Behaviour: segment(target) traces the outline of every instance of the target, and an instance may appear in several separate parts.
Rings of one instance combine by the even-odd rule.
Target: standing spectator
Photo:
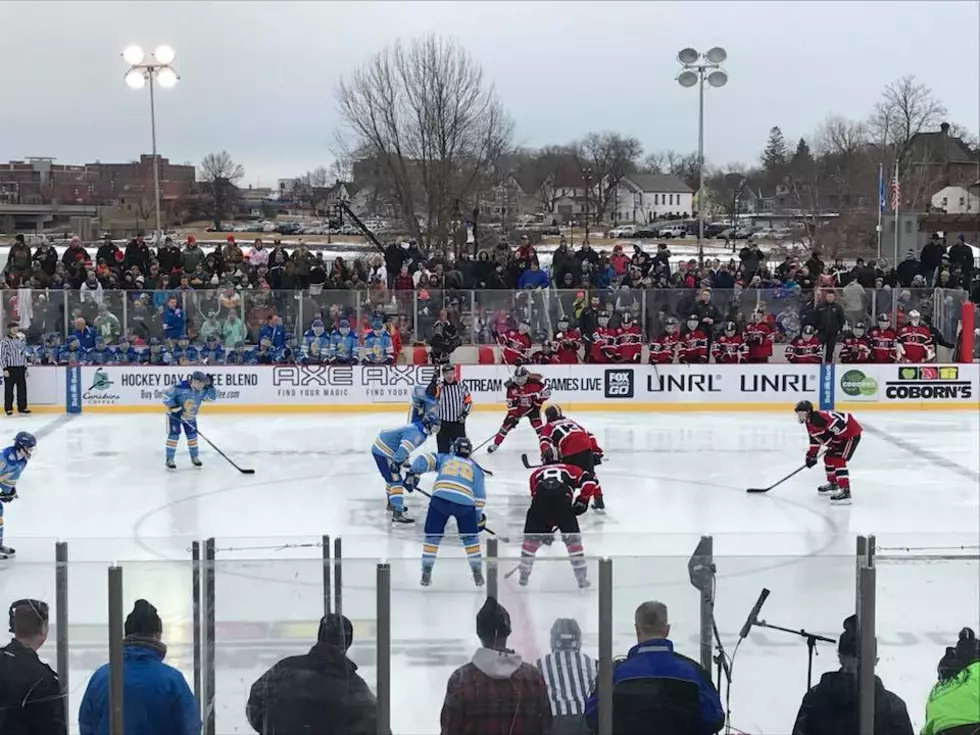
[[[699,318],[699,328],[708,338],[710,343],[716,327],[720,321],[720,315],[717,308],[712,302],[711,297],[712,297],[711,290],[707,288],[702,288],[698,295],[698,299],[695,303],[692,312]]]
[[[161,317],[164,338],[171,340],[175,340],[182,336],[185,332],[186,326],[186,316],[183,309],[178,304],[177,297],[173,295],[168,295]]]
[[[913,250],[909,249],[905,258],[896,268],[896,275],[900,285],[907,288],[913,286],[913,279],[920,274],[921,268],[921,263],[916,258]]]
[[[516,287],[521,290],[530,288],[535,289],[545,289],[550,285],[547,273],[540,269],[536,258],[530,261],[529,267],[521,274]]]
[[[262,239],[258,238],[253,242],[253,246],[248,256],[249,263],[251,267],[256,269],[262,266],[268,266],[269,260],[269,251],[265,249]]]
[[[122,252],[112,239],[110,235],[106,234],[103,239],[102,243],[97,250],[96,257],[96,262],[98,263],[103,261],[108,264],[114,266],[122,260],[124,256]],[[119,255],[119,260],[117,260],[117,252]]]
[[[222,258],[229,272],[233,271],[244,262],[244,255],[235,240],[234,235],[228,235],[224,246],[221,253]]]
[[[95,272],[91,270],[87,272],[86,279],[81,285],[79,297],[82,304],[88,301],[100,306],[104,299],[104,293],[103,286],[98,280]]]
[[[23,278],[27,278],[30,274],[32,270],[32,256],[30,247],[25,244],[25,240],[23,234],[17,234],[14,241],[9,250],[8,257],[3,273],[15,272]]]
[[[57,252],[53,245],[45,238],[41,245],[34,254],[33,261],[41,266],[41,268],[48,277],[54,276],[59,262]]]
[[[86,267],[91,263],[88,253],[83,247],[80,239],[76,237],[72,237],[69,245],[62,257],[62,261],[65,265],[67,270],[70,272],[74,269]]]
[[[581,629],[576,620],[559,618],[553,624],[551,630],[551,652],[537,661],[537,668],[541,671],[547,686],[554,722],[553,735],[588,735],[589,730],[584,717],[586,702],[598,670],[598,661],[581,652]]]
[[[457,669],[450,677],[441,715],[441,735],[549,735],[552,727],[552,715],[545,683],[541,674],[535,667],[523,662],[518,654],[506,648],[506,641],[511,632],[510,615],[494,598],[489,596],[476,617],[476,631],[481,643],[470,662]]]
[[[124,266],[127,270],[136,267],[140,273],[145,274],[148,270],[151,257],[148,246],[145,243],[142,235],[139,235],[127,245],[124,258]]]
[[[9,609],[9,615],[13,639],[0,650],[0,731],[5,735],[66,735],[65,706],[58,676],[49,666],[41,662],[37,652],[46,642],[49,631],[49,607],[44,601],[22,598],[12,603]]]
[[[804,696],[791,735],[839,735],[858,732],[858,641],[856,616],[851,616],[844,621],[844,631],[839,640],[838,653],[841,666],[840,671],[824,673],[819,683]],[[880,679],[875,676],[874,717],[874,731],[876,735],[913,735],[913,730],[905,703],[895,694],[885,689]]]
[[[676,653],[669,637],[670,628],[666,606],[658,601],[643,602],[635,611],[634,622],[638,643],[613,670],[613,733],[717,733],[724,726],[725,716],[719,696],[712,682],[711,674],[694,661]],[[594,691],[587,701],[586,717],[593,731],[597,731],[598,711],[598,695]]]
[[[102,338],[109,344],[114,344],[121,333],[121,327],[119,319],[114,315],[108,311],[108,307],[103,303],[99,305],[99,312],[94,320],[93,324],[98,336]]]
[[[4,409],[7,416],[12,415],[14,394],[15,388],[17,393],[17,408],[19,414],[29,414],[26,376],[27,372],[27,346],[17,322],[10,322],[7,327],[7,334],[0,342],[0,368],[2,368],[4,380]]]
[[[946,247],[943,241],[937,233],[933,233],[930,239],[923,247],[919,255],[920,267],[920,272],[926,279],[931,281],[936,271],[940,267],[942,257],[946,254]]]
[[[233,349],[237,344],[245,342],[248,336],[248,331],[247,326],[244,321],[238,318],[237,310],[231,308],[228,313],[227,317],[221,327],[221,337],[224,347],[228,350]]]
[[[980,729],[980,653],[980,645],[973,630],[967,627],[961,630],[955,647],[948,647],[938,666],[939,680],[930,693],[926,706],[926,721],[921,733],[925,735],[975,735]]]
[[[186,241],[185,248],[180,254],[180,261],[183,272],[187,274],[193,273],[199,265],[203,264],[205,260],[205,255],[201,248],[197,245],[196,240],[193,236],[189,236]]]
[[[162,622],[155,607],[145,600],[139,598],[125,621],[123,659],[123,712],[125,732],[142,735],[199,735],[201,726],[197,702],[181,672],[163,662],[168,648],[162,641]],[[109,665],[105,664],[94,672],[87,685],[79,710],[79,735],[104,735],[108,732],[110,716],[109,685]]]
[[[766,258],[765,254],[759,249],[758,243],[753,241],[748,244],[739,251],[739,259],[744,269],[745,274],[744,279],[750,279],[754,275],[759,272]]]
[[[960,269],[962,273],[962,283],[969,283],[971,279],[974,268],[974,257],[972,249],[965,241],[964,235],[960,233],[955,244],[949,250],[948,255],[951,267]]]
[[[865,303],[866,291],[864,287],[856,280],[852,280],[841,290],[842,300],[841,308],[842,307],[846,320],[850,325],[854,325],[855,323],[865,321],[868,317],[867,307]]]
[[[844,311],[836,301],[836,294],[834,290],[828,289],[823,292],[823,302],[818,305],[814,311],[811,324],[815,327],[818,336],[825,349],[824,361],[829,364],[833,362],[837,342],[845,323]]]
[[[375,735],[377,731],[377,702],[369,686],[356,672],[358,667],[347,656],[353,637],[352,623],[346,617],[333,613],[321,618],[316,643],[307,654],[285,658],[278,662],[252,685],[246,710],[249,723],[259,735],[295,735],[318,733],[336,733],[346,735]]]

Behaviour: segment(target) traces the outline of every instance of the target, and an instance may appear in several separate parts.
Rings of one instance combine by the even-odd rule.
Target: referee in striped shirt
[[[10,322],[7,328],[7,334],[0,342],[0,366],[3,370],[4,386],[4,409],[7,416],[13,415],[13,407],[14,389],[17,388],[17,408],[19,414],[30,414],[28,407],[26,373],[27,367],[26,342],[19,334],[19,324],[15,322]]]
[[[437,375],[433,377],[432,389],[439,402],[440,429],[436,435],[438,453],[449,453],[453,439],[466,437],[465,421],[472,407],[471,393],[458,380],[455,366],[446,364],[441,367],[441,377]]]
[[[553,735],[588,735],[589,728],[584,716],[586,704],[596,678],[598,662],[586,654],[581,653],[581,629],[575,619],[559,618],[554,623],[551,630],[551,652],[538,660],[537,667],[541,672],[545,681],[553,715]]]

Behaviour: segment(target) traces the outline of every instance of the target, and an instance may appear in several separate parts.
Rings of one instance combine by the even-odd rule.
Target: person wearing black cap
[[[469,390],[459,382],[454,365],[446,363],[438,370],[441,375],[435,375],[427,390],[428,394],[438,400],[440,421],[440,428],[437,434],[437,447],[439,453],[448,454],[453,441],[458,438],[466,438],[465,422],[472,408],[472,400]]]
[[[0,368],[2,368],[4,383],[4,406],[6,415],[12,415],[15,387],[17,394],[17,408],[19,414],[30,414],[28,407],[27,382],[27,348],[24,336],[20,332],[20,324],[14,321],[7,324],[7,334],[0,342]]]
[[[37,652],[45,643],[49,630],[49,613],[47,604],[40,600],[23,599],[13,602],[9,609],[9,628],[14,637],[8,645],[0,649],[0,732],[4,735],[63,735],[67,733],[64,701],[58,676],[50,667],[40,661]]]
[[[552,732],[553,718],[546,685],[541,672],[535,667],[522,661],[520,656],[505,646],[511,631],[510,615],[494,598],[489,596],[476,617],[476,631],[481,643],[470,662],[456,670],[449,678],[441,715],[441,735],[548,735]]]
[[[346,656],[353,639],[352,623],[345,616],[330,614],[320,620],[316,643],[307,654],[288,657],[278,662],[252,685],[246,711],[249,724],[260,735],[299,735],[303,733],[342,733],[346,735],[377,735],[377,700],[367,684],[356,672],[358,667]]]
[[[163,663],[168,648],[162,641],[162,622],[156,608],[146,600],[138,599],[125,621],[123,661],[123,711],[125,732],[143,735],[200,735],[201,723],[197,702],[181,671]],[[109,665],[105,664],[95,671],[89,681],[79,709],[79,735],[103,735],[109,731],[110,708],[109,695]]]
[[[840,671],[824,673],[819,682],[804,697],[791,735],[839,735],[858,732],[858,667],[859,641],[857,629],[857,617],[853,615],[843,621],[844,631],[838,641],[838,655],[841,666]],[[875,721],[874,735],[913,735],[913,729],[904,701],[895,694],[885,689],[880,679],[875,677],[874,717]]]

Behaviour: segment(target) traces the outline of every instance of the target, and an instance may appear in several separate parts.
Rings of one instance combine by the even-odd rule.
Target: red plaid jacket
[[[480,647],[474,655],[473,661],[457,669],[448,680],[447,691],[441,714],[441,735],[550,735],[552,728],[552,715],[545,683],[540,671],[532,665],[522,662],[518,655],[510,651],[500,652]]]

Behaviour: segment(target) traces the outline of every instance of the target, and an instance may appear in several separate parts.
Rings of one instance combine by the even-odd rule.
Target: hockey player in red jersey
[[[616,362],[617,349],[616,347],[618,330],[609,326],[609,315],[603,312],[597,317],[598,324],[593,333],[587,355],[587,362],[603,364]]]
[[[931,331],[921,320],[921,314],[916,310],[910,310],[907,315],[908,321],[899,329],[897,334],[896,351],[901,362],[918,363],[931,362],[935,359],[936,353]]]
[[[887,314],[882,313],[878,316],[877,327],[871,329],[868,334],[871,350],[871,362],[881,364],[893,363],[897,362],[896,346],[897,342],[897,335],[890,325],[890,320]]]
[[[526,515],[521,555],[519,584],[525,587],[528,583],[536,553],[542,544],[551,545],[555,529],[559,531],[565,544],[577,583],[580,588],[588,588],[587,569],[577,516],[587,512],[589,499],[595,489],[594,482],[578,467],[568,464],[554,463],[537,468],[529,478],[532,501]]]
[[[677,356],[680,344],[679,327],[679,321],[673,317],[668,317],[664,323],[664,333],[653,339],[649,347],[649,364],[672,364]]]
[[[532,343],[529,336],[530,325],[523,321],[517,329],[509,329],[505,333],[498,335],[498,342],[502,348],[502,355],[504,363],[510,365],[519,365],[528,359]]]
[[[748,349],[746,363],[767,363],[772,354],[774,338],[774,333],[771,325],[765,321],[763,313],[757,310],[752,313],[751,322],[744,328],[744,339]]]
[[[824,461],[827,483],[817,489],[822,494],[831,493],[831,501],[835,503],[851,504],[851,493],[847,463],[851,460],[861,439],[862,428],[851,414],[828,411],[817,411],[811,402],[805,400],[797,403],[794,409],[800,423],[805,425],[809,436],[809,445],[805,458],[805,463],[808,468],[817,465],[819,449],[825,448]]]
[[[487,448],[488,453],[495,452],[509,432],[518,425],[521,418],[527,417],[536,433],[540,434],[543,425],[540,408],[550,396],[550,390],[540,375],[529,372],[525,366],[519,366],[515,371],[513,379],[506,381],[507,414],[492,443]]]
[[[822,360],[822,352],[823,348],[813,326],[807,324],[798,336],[793,339],[786,349],[786,355],[787,361],[793,364],[820,364]]]
[[[682,364],[702,364],[707,363],[709,358],[707,334],[700,327],[700,319],[695,315],[690,315],[687,320],[685,332],[680,336],[678,348],[678,362]]]
[[[530,363],[538,365],[558,364],[558,354],[555,352],[553,343],[549,341],[545,341],[542,345],[541,350],[534,352],[530,358]]]
[[[623,312],[622,322],[617,339],[617,362],[639,364],[641,359],[643,334],[641,330],[634,320],[630,312]]]
[[[581,362],[579,354],[582,343],[581,333],[578,329],[570,328],[568,318],[563,316],[558,319],[557,325],[558,330],[554,337],[558,364],[577,364]]]
[[[849,334],[841,340],[840,362],[847,364],[864,363],[869,362],[871,354],[871,348],[869,340],[866,334],[866,325],[862,322],[858,322],[852,328]]]
[[[727,322],[722,333],[711,346],[711,354],[715,362],[719,364],[737,364],[742,363],[748,353],[748,348],[744,341],[742,336],[737,333],[735,322]]]
[[[603,493],[595,473],[595,467],[602,462],[603,453],[594,436],[575,421],[565,417],[560,407],[552,404],[545,411],[546,423],[539,434],[539,445],[543,464],[554,462],[560,462],[578,467],[590,478],[595,487],[591,495],[594,499],[593,508],[598,511],[604,511],[605,507]]]

